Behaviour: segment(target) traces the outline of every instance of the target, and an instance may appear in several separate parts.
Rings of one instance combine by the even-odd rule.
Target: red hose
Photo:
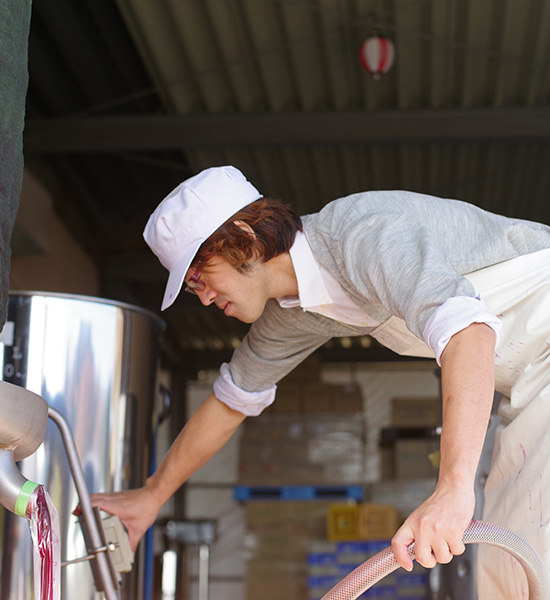
[[[534,548],[518,535],[502,527],[485,522],[473,520],[465,530],[463,540],[465,544],[474,543],[483,543],[503,549],[516,558],[524,569],[528,580],[530,600],[548,600],[550,596],[550,587],[545,565]],[[386,576],[400,567],[395,559],[390,546],[368,560],[358,567],[343,579],[320,600],[355,600],[364,592]],[[414,543],[408,547],[409,554],[414,561]]]

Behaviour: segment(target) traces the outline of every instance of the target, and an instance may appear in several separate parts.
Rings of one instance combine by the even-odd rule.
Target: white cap
[[[208,168],[180,184],[164,199],[150,217],[143,232],[143,237],[162,264],[169,271],[169,275],[161,310],[165,310],[174,302],[180,291],[186,274],[201,244],[234,214],[247,205],[262,197],[253,185],[249,183],[239,170],[231,166]]]

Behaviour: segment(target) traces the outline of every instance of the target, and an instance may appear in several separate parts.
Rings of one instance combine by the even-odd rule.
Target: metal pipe
[[[48,405],[42,397],[20,386],[0,381],[0,432],[0,448],[13,451],[15,461],[22,460],[35,452],[43,441],[46,433],[48,413]]]
[[[0,502],[4,507],[17,515],[25,518],[28,502],[33,491],[38,485],[22,476],[15,463],[13,452],[14,451],[0,448]]]
[[[88,529],[90,542],[93,547],[87,550],[95,555],[96,564],[106,600],[118,600],[119,596],[113,580],[109,558],[105,552],[101,551],[104,545],[91,503],[90,496],[72,433],[68,423],[58,411],[49,406],[48,415],[59,428],[64,444],[73,478],[80,502],[80,508]]]
[[[208,544],[201,544],[199,548],[199,592],[198,596],[199,600],[208,600],[209,572],[210,549]]]
[[[0,413],[2,417],[0,421],[0,504],[20,517],[26,517],[26,510],[30,496],[38,484],[30,481],[23,477],[15,463],[35,452],[41,444],[45,436],[47,426],[48,406],[45,400],[39,396],[19,386],[0,381]]]

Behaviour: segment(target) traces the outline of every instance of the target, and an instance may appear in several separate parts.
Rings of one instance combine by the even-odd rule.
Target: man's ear
[[[232,223],[234,224],[243,230],[255,237],[255,234],[253,230],[250,225],[241,220],[237,220]]]

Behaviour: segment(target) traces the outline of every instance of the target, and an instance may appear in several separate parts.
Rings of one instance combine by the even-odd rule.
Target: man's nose
[[[201,302],[205,306],[210,306],[214,301],[216,294],[212,288],[206,287],[204,290],[196,292]]]

